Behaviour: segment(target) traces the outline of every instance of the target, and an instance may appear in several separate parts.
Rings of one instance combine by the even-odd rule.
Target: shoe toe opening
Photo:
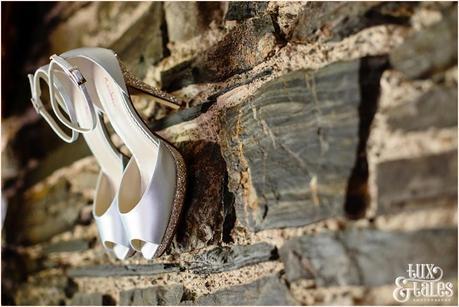
[[[132,246],[137,250],[141,252],[144,258],[148,259],[152,259],[154,256],[159,246],[159,244],[157,244],[145,241],[139,239],[135,239],[131,241]]]
[[[104,246],[114,254],[119,260],[123,260],[127,258],[133,254],[133,250],[130,247],[119,244],[114,243],[116,242],[108,241],[104,241]]]

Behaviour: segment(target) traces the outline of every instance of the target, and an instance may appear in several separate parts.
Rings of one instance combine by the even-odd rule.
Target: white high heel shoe
[[[32,94],[32,101],[38,113],[42,115],[56,133],[66,142],[72,142],[76,140],[79,132],[82,133],[89,147],[101,167],[94,198],[93,214],[98,228],[101,241],[106,250],[113,253],[119,259],[124,259],[135,252],[130,247],[130,243],[125,234],[117,208],[117,200],[115,196],[119,188],[126,159],[111,143],[103,124],[103,119],[96,115],[93,105],[83,81],[83,76],[72,67],[58,59],[51,61],[51,64],[38,69],[33,77],[29,75]],[[59,120],[73,131],[71,135],[66,134],[57,124],[53,117],[46,111],[41,100],[40,80],[44,80],[49,86],[51,105]],[[61,106],[68,115],[69,121],[60,111]],[[81,124],[89,127],[82,129]]]
[[[150,131],[135,110],[130,99],[124,78],[132,86],[152,94],[156,97],[173,105],[178,102],[174,97],[153,89],[123,72],[115,53],[111,50],[100,48],[82,48],[63,53],[60,57],[79,69],[88,79],[86,84],[89,92],[97,93],[99,99],[93,99],[93,103],[106,114],[114,129],[132,153],[132,157],[125,169],[118,193],[118,210],[128,238],[133,248],[148,259],[161,256],[172,240],[181,211],[185,192],[185,165],[181,156],[175,148]]]

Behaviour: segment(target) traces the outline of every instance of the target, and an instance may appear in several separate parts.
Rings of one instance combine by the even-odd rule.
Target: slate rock
[[[413,158],[407,158],[385,161],[378,164],[377,171],[378,209],[379,213],[400,211],[400,205],[409,201],[414,202],[425,199],[456,198],[457,194],[457,170],[458,166],[457,157],[457,150],[451,150],[443,153],[427,155]]]
[[[74,267],[68,270],[67,275],[70,277],[104,277],[127,276],[146,276],[180,271],[180,267],[178,265],[174,264],[156,263],[158,264],[144,265],[96,265],[80,267]]]
[[[211,294],[198,297],[195,301],[195,305],[282,305],[295,305],[297,304],[290,294],[287,287],[281,279],[276,275],[260,278],[252,283],[239,285],[219,290]]]
[[[131,71],[141,78],[146,74],[147,68],[160,61],[167,53],[165,49],[166,42],[163,40],[164,16],[161,2],[152,2],[149,7],[137,21],[116,41],[111,44],[110,48],[114,50],[127,65]]]
[[[54,184],[50,185],[45,185],[39,189],[27,193],[19,196],[21,197],[14,201],[14,205],[9,206],[8,215],[5,222],[6,234],[7,241],[19,243],[27,245],[34,244],[46,241],[56,235],[72,229],[79,219],[79,215],[86,202],[82,195],[70,192],[70,185],[66,179],[62,178]]]
[[[240,268],[246,266],[275,259],[277,258],[277,251],[275,247],[266,243],[256,243],[258,244],[241,246],[241,245],[218,247],[205,252],[197,256],[190,265],[189,268],[193,273],[200,274],[205,274],[221,272],[235,270]]]
[[[233,75],[247,71],[265,60],[276,44],[275,30],[270,16],[262,16],[264,17],[250,19],[239,25],[228,33],[223,39],[199,55],[192,59],[181,63],[171,69],[161,72],[161,85],[163,89],[170,91],[178,89],[194,83],[201,83],[222,81]]]
[[[145,20],[145,16],[151,7],[150,3],[134,2],[87,2],[75,9],[74,14],[69,15],[67,20],[61,22],[56,20],[54,24],[50,24],[46,27],[49,38],[49,49],[58,54],[75,48],[86,47],[99,47],[110,48],[116,40],[121,39],[123,35],[130,36],[128,39],[133,39],[132,34],[136,31],[130,32],[130,27],[138,28],[139,24],[139,19],[143,19],[143,25],[148,24],[155,24],[157,21]],[[43,56],[42,62],[47,57],[43,51],[40,55]],[[31,62],[29,69],[33,69],[33,65],[40,64]],[[142,37],[139,37],[139,43],[143,45]],[[140,35],[149,35],[149,33],[140,33]]]
[[[323,233],[313,236],[303,236],[287,241],[281,248],[279,252],[285,267],[287,279],[291,282],[303,279],[313,279],[318,287],[358,285],[373,287],[389,284],[393,285],[396,277],[407,275],[408,264],[423,263],[432,263],[440,266],[444,273],[444,278],[455,277],[457,273],[457,229],[425,229],[413,232],[387,232],[370,229],[353,229],[338,233]]]
[[[181,284],[174,284],[166,286],[157,286],[146,288],[129,290],[120,292],[120,305],[125,306],[153,305],[178,305],[183,297],[184,289]]]
[[[84,170],[85,171],[81,171],[70,178],[69,179],[73,189],[80,192],[80,191],[91,190],[95,189],[96,185],[97,185],[97,181],[99,174],[95,172]]]
[[[39,182],[44,180],[54,172],[59,169],[70,165],[74,162],[89,156],[92,154],[83,137],[78,139],[78,140],[70,144],[62,144],[62,139],[57,149],[47,153],[47,156],[42,160],[36,168],[30,171],[25,179],[24,186],[25,188],[30,187]],[[49,126],[45,121],[44,125],[48,125],[44,128],[49,129]],[[55,133],[51,130],[54,138]]]
[[[157,120],[153,120],[148,123],[148,127],[153,131],[157,131],[188,121],[190,121],[195,118],[206,112],[210,106],[215,101],[207,101],[198,105],[185,108],[174,112],[168,115]]]
[[[261,15],[265,12],[268,6],[268,1],[250,2],[236,1],[232,1],[228,3],[228,9],[225,15],[225,20],[242,20],[253,17]]]
[[[19,305],[36,305],[40,306],[57,305],[64,305],[68,297],[73,296],[78,286],[70,279],[61,273],[51,273],[53,274],[35,275],[33,274],[28,276],[27,281],[20,284],[16,290],[15,288],[14,295],[15,303]]]
[[[76,306],[102,306],[103,304],[103,295],[99,293],[92,293],[88,294],[84,293],[76,293],[71,300],[70,304]]]
[[[330,40],[337,41],[356,33],[366,28],[383,24],[409,24],[409,18],[416,3],[396,2],[398,3],[382,3],[376,2],[360,2],[356,3],[346,2],[307,2],[304,6],[298,17],[298,21],[296,26],[292,35],[292,41],[300,43],[306,43],[314,41],[320,37],[325,41]]]
[[[230,179],[229,187],[236,197],[235,206],[238,220],[252,230],[306,225],[327,218],[343,214],[348,193],[354,193],[354,189],[348,190],[348,180],[355,172],[368,170],[365,161],[366,142],[379,91],[379,79],[387,63],[386,59],[377,57],[332,64],[317,71],[296,71],[269,82],[260,88],[251,98],[224,112],[221,118],[220,140]],[[357,177],[366,179],[364,175]]]
[[[82,239],[74,239],[76,240],[61,241],[53,243],[51,243],[45,246],[43,250],[43,253],[47,254],[65,252],[81,252],[89,249],[90,247],[90,241]]]
[[[426,78],[431,75],[442,71],[457,64],[457,47],[458,43],[457,38],[458,34],[457,29],[458,24],[457,17],[457,7],[453,6],[448,12],[441,21],[408,37],[403,44],[391,51],[390,56],[390,60],[394,68],[404,73],[410,79]]]
[[[387,116],[387,120],[388,124],[391,129],[399,129],[406,132],[426,130],[433,127],[438,128],[457,127],[458,98],[457,93],[457,88],[447,87],[442,86],[431,90],[417,99],[403,104],[389,110]]]
[[[222,18],[221,6],[219,2],[165,2],[164,5],[165,17],[167,24],[167,32],[169,41],[176,42],[186,41],[205,32],[205,31],[209,29],[209,25],[213,20],[217,21]]]

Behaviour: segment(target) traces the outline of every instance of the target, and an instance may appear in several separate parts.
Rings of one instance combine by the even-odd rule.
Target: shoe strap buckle
[[[79,86],[83,85],[86,81],[86,80],[77,67],[73,67],[69,69],[69,75],[74,82]]]
[[[73,66],[63,58],[59,56],[54,54],[50,58],[52,61],[59,65],[62,69],[70,78],[75,84],[79,86],[83,85],[86,81],[86,80],[78,68],[78,67]]]

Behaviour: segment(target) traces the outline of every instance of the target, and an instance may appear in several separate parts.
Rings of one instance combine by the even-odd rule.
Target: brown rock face
[[[276,44],[276,39],[274,34],[275,30],[270,16],[251,19],[238,26],[226,35],[222,40],[202,54],[191,60],[182,63],[166,71],[161,73],[161,81],[163,89],[173,90],[195,83],[218,81],[224,80],[230,76],[248,70],[266,59]]]
[[[165,16],[167,24],[167,34],[170,42],[179,42],[188,40],[204,32],[209,29],[209,24],[214,20],[218,21],[221,17],[222,13],[221,8],[221,4],[218,2],[165,2],[164,5]]]
[[[226,183],[227,178],[225,163],[221,155],[219,146],[217,144],[208,142],[191,142],[178,145],[182,150],[187,167],[188,177],[187,193],[181,220],[178,228],[173,251],[179,252],[188,251],[204,247],[221,242],[225,231],[224,226],[226,219],[230,218],[230,212],[227,208],[232,206],[231,198],[226,197],[227,192]]]

